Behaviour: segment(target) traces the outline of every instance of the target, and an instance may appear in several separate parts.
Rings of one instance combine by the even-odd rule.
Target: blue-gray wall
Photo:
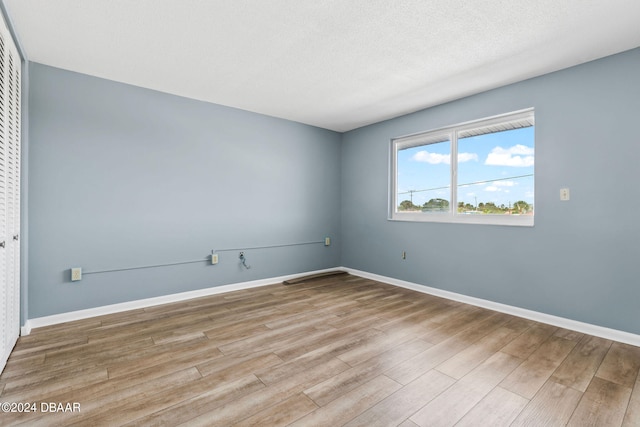
[[[638,188],[640,143],[636,126],[640,109],[640,48],[631,51],[341,134],[295,123],[195,101],[30,63],[28,214],[29,225],[28,318],[207,287],[333,267],[339,265],[633,333],[640,333],[637,303],[640,299],[638,252],[640,199]],[[389,138],[530,107],[536,108],[536,216],[534,227],[392,222],[387,220]],[[328,248],[318,245],[247,252],[251,271],[239,267],[236,252],[222,254],[218,267],[203,263],[84,276],[82,282],[69,282],[69,267],[80,266],[87,271],[205,258],[215,248],[268,245],[321,239],[331,235],[333,244]],[[559,201],[559,188],[571,188],[571,201]]]
[[[29,64],[29,165],[28,317],[32,318],[190,290],[335,267],[340,264],[340,134],[334,132],[253,113],[196,101],[32,63]],[[215,249],[259,246],[324,240],[325,235],[333,238],[330,248],[321,244],[246,251],[250,271],[239,266],[238,251],[220,253],[220,263],[213,267],[206,262],[99,274],[85,274],[81,282],[70,282],[69,268],[79,266],[86,272],[204,259]]]
[[[349,132],[343,135],[342,158],[342,265],[352,268],[554,315],[638,334],[640,330],[638,303],[640,299],[640,222],[637,217],[640,212],[640,139],[638,129],[640,117],[640,48],[621,54],[484,93]],[[521,109],[534,106],[536,117],[536,214],[534,228],[455,224],[391,222],[387,220],[389,152],[390,138]],[[559,201],[559,188],[570,187],[571,201]],[[402,250],[407,251],[407,260],[400,259]]]

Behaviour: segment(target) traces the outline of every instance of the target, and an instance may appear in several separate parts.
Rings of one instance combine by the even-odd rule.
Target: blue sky
[[[460,139],[458,143],[458,201],[472,204],[492,202],[499,206],[503,204],[507,206],[522,199],[530,204],[534,204],[534,127],[519,129]],[[413,190],[413,204],[421,205],[433,198],[441,198],[450,200],[449,188],[439,188],[450,186],[450,142],[445,142],[399,150],[397,158],[397,176],[398,194]],[[398,201],[410,200],[410,194],[399,194]]]

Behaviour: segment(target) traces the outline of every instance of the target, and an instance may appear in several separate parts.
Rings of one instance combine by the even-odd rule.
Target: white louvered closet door
[[[0,372],[1,372],[18,338],[20,326],[20,203],[21,95],[21,60],[11,36],[4,21],[0,19],[2,28],[0,28],[0,289],[0,329],[2,333],[2,339],[0,343]]]

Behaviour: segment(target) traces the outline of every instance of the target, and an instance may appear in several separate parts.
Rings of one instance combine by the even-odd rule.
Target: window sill
[[[458,214],[454,215],[448,214],[434,214],[412,213],[395,213],[387,220],[391,221],[412,222],[448,223],[459,224],[473,224],[492,225],[509,226],[534,227],[534,215],[494,215],[480,214],[476,215],[470,214]]]

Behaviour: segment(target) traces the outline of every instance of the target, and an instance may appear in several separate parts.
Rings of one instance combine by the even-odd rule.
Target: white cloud
[[[478,161],[478,155],[475,153],[458,153],[458,162],[462,163],[463,162],[472,161],[470,160],[477,161]]]
[[[412,160],[432,164],[450,164],[450,154],[445,154],[433,153],[423,150],[416,153],[412,156]],[[475,153],[458,153],[458,161],[461,162],[474,161],[478,161],[478,155]]]
[[[445,154],[433,153],[423,150],[413,155],[412,159],[416,161],[421,162],[432,164],[450,164],[450,154]]]
[[[485,162],[485,165],[487,165],[521,167],[529,167],[534,165],[534,149],[520,144],[508,148],[496,147],[489,153]]]
[[[518,185],[519,184],[513,181],[496,181],[491,183],[492,184],[488,186],[483,190],[490,192],[501,192],[508,193],[510,192],[509,187],[513,187]]]
[[[517,183],[513,181],[496,181],[492,184],[499,187],[512,187],[517,185]]]

